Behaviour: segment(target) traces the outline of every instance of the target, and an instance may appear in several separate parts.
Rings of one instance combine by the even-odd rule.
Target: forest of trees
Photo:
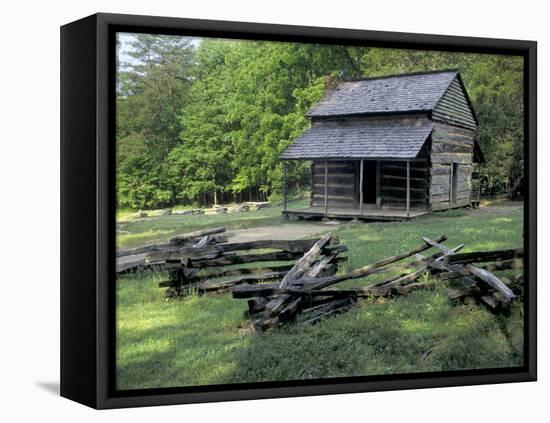
[[[120,42],[117,69],[117,198],[119,207],[136,209],[190,205],[204,205],[234,201],[280,199],[284,166],[278,159],[279,154],[308,127],[309,121],[303,114],[322,97],[326,86],[335,80],[428,70],[459,69],[475,108],[480,124],[477,136],[487,160],[483,170],[486,182],[497,189],[517,190],[521,186],[523,174],[523,61],[521,57],[308,44],[188,38],[184,37],[134,34],[130,41]],[[298,191],[309,184],[309,163],[293,163],[289,170],[290,190]]]

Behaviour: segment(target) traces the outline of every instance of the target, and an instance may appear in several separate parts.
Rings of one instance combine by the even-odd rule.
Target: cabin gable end
[[[452,81],[447,89],[436,105],[432,112],[432,119],[435,121],[444,122],[472,130],[475,130],[477,126],[477,120],[475,113],[463,84],[458,75]]]

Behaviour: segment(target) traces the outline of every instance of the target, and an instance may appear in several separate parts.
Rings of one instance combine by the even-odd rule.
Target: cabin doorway
[[[376,204],[377,180],[377,161],[369,161],[365,160],[363,163],[363,176],[362,187],[361,187],[363,195],[362,194],[364,204]]]

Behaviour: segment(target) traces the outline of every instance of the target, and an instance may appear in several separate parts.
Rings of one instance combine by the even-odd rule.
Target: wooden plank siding
[[[407,193],[407,161],[401,161],[399,162],[381,162],[381,169],[382,181],[381,192],[382,208],[391,208],[406,209]],[[414,209],[425,209],[427,205],[427,164],[426,160],[414,160],[410,162],[410,206]]]
[[[329,161],[327,165],[328,172],[327,185],[327,191],[328,207],[348,207],[352,208],[356,206],[355,198],[357,190],[355,181],[356,177],[356,165],[354,161]],[[312,164],[312,195],[310,203],[311,207],[324,207],[325,203],[325,161],[314,161]]]
[[[328,162],[327,194],[328,207],[351,208],[359,208],[360,194],[360,161],[341,161],[337,162]],[[407,178],[406,161],[379,161],[379,171],[381,179],[380,190],[380,206],[386,209],[390,208],[405,209],[407,196]],[[428,182],[429,174],[427,150],[425,147],[419,158],[410,162],[410,204],[412,209],[427,209],[429,194],[429,186]],[[314,161],[312,165],[312,185],[310,207],[324,207],[325,201],[325,168],[324,161]]]
[[[432,116],[433,120],[448,123],[472,130],[476,130],[476,122],[475,118],[464,91],[457,76],[452,82],[432,112]]]
[[[387,208],[406,209],[407,203],[407,161],[386,161],[381,163],[381,173],[382,177],[381,196],[382,207]],[[410,205],[411,209],[426,209],[428,205],[429,191],[429,187],[428,183],[430,158],[429,155],[429,143],[426,143],[420,151],[416,159],[410,161],[409,175]]]
[[[441,210],[469,205],[472,185],[474,133],[475,131],[446,123],[436,122],[431,139],[431,158],[429,198],[431,210]],[[451,202],[452,192],[452,175],[451,171],[453,163],[458,163],[456,202]]]

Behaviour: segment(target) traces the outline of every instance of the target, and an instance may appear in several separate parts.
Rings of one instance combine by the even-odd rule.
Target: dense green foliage
[[[284,168],[277,156],[310,125],[304,114],[336,79],[376,76],[397,73],[455,68],[460,69],[480,120],[478,137],[488,161],[485,171],[489,183],[500,188],[520,185],[523,172],[522,148],[523,142],[523,63],[520,57],[305,44],[190,38],[139,34],[132,36],[132,42],[120,50],[118,67],[117,130],[117,190],[119,207],[146,208],[246,200],[260,200],[280,196]],[[288,171],[291,189],[299,191],[309,184],[308,163],[293,163]]]
[[[443,282],[437,282],[434,291],[416,291],[410,295],[393,299],[373,299],[357,306],[349,312],[311,326],[300,319],[296,324],[258,336],[251,332],[250,320],[243,316],[247,300],[234,300],[229,294],[213,296],[191,296],[184,299],[166,301],[157,285],[167,275],[148,273],[118,277],[117,282],[117,385],[119,389],[148,388],[334,377],[518,366],[523,365],[523,307],[520,301],[514,303],[507,314],[493,314],[483,307],[454,304],[448,300]],[[520,203],[501,202],[477,211],[447,211],[406,222],[351,224],[327,227],[319,224],[320,231],[333,231],[349,249],[349,260],[341,271],[347,271],[397,253],[418,244],[422,236],[435,237],[444,233],[449,236],[449,247],[465,242],[467,251],[515,248],[522,244],[523,210]],[[125,227],[135,238],[125,240],[132,245],[144,233],[148,240],[164,241],[174,229],[173,217],[163,217],[154,221],[140,222]],[[235,215],[229,223],[232,228],[263,226],[280,218],[280,207]],[[182,232],[200,227],[200,221],[190,216],[181,218],[179,224]],[[360,286],[389,276],[374,275],[366,279],[344,282],[341,287]],[[206,227],[222,224],[229,216],[214,215],[202,224]],[[288,221],[288,225],[304,226],[302,222]]]

